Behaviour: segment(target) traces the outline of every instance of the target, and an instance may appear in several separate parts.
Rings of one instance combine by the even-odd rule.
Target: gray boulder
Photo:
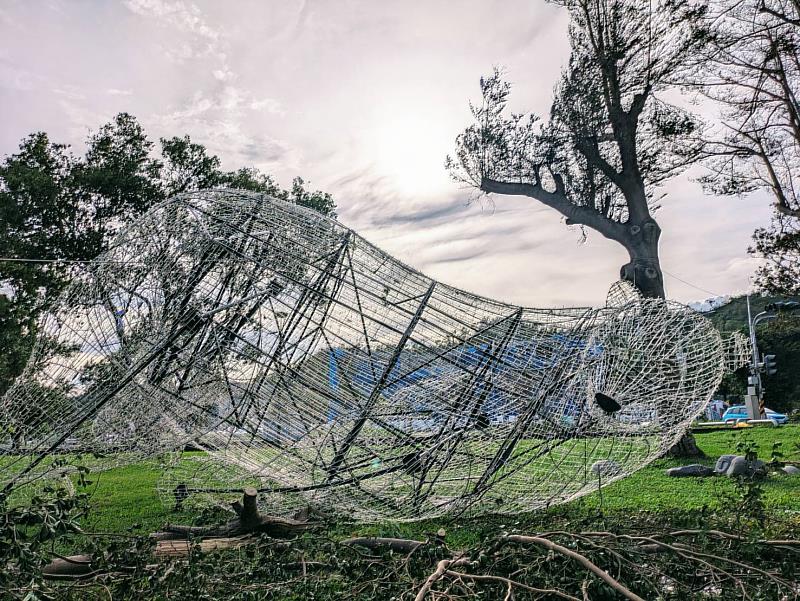
[[[591,466],[591,472],[599,476],[615,476],[622,472],[619,464],[612,460],[600,460],[595,462]]]
[[[766,466],[764,462],[760,460],[748,461],[744,456],[736,456],[732,461],[726,473],[728,477],[742,476],[747,477],[761,476],[766,475]]]
[[[714,472],[718,474],[726,474],[728,470],[733,459],[738,456],[734,454],[726,454],[721,456],[720,456],[716,462],[714,469]]]
[[[707,477],[715,474],[715,470],[707,466],[699,464],[692,464],[690,465],[675,467],[665,470],[665,475],[672,477]]]
[[[796,475],[800,474],[800,468],[797,467],[792,465],[787,465],[782,468],[782,469],[786,474],[791,475]]]

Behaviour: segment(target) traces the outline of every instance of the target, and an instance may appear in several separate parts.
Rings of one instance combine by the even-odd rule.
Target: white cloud
[[[226,67],[226,68],[216,70],[212,71],[214,78],[220,81],[229,81],[235,79],[235,73]]]
[[[219,30],[208,23],[202,10],[195,4],[181,1],[157,0],[126,0],[124,4],[131,12],[146,18],[153,19],[161,26],[170,31],[168,37],[160,44],[163,56],[172,62],[181,65],[191,60],[214,61],[220,65],[216,68],[211,68],[211,73],[218,81],[233,81],[237,76],[229,66],[225,38]]]
[[[254,111],[267,111],[267,112],[279,115],[286,115],[279,101],[271,98],[260,98],[258,99],[254,99],[250,101],[248,107]]]
[[[179,1],[153,0],[126,0],[124,5],[136,14],[154,17],[163,23],[174,27],[182,31],[187,31],[215,43],[219,38],[219,33],[206,23],[199,8],[194,4]]]
[[[0,11],[5,37],[0,56],[0,155],[15,151],[18,140],[31,131],[46,130],[54,140],[76,144],[123,109],[139,117],[151,138],[188,134],[221,158],[226,170],[252,164],[270,172],[285,186],[297,175],[335,195],[341,220],[404,261],[448,283],[493,297],[531,306],[599,304],[627,258],[621,248],[595,234],[582,246],[557,214],[528,199],[497,197],[494,205],[467,204],[469,194],[450,181],[441,164],[454,139],[469,122],[468,100],[477,98],[477,79],[495,64],[504,65],[513,84],[512,109],[549,112],[552,87],[567,56],[566,21],[563,9],[548,3],[510,0],[501,9],[480,0],[465,0],[456,11],[448,0],[417,2],[350,0],[343,2],[217,2],[213,0],[126,0],[124,4],[108,3],[102,10],[92,3],[61,2],[59,14],[25,2],[4,4]],[[756,262],[745,253],[754,227],[769,222],[769,203],[761,200],[716,199],[703,195],[698,186],[684,178],[670,182],[661,213],[663,267],[681,279],[720,294],[746,289]],[[668,293],[682,301],[710,296],[667,275]]]
[[[40,87],[45,81],[44,77],[34,72],[14,64],[3,57],[0,57],[0,88],[4,88],[17,91],[31,91]]]
[[[75,86],[68,85],[66,86],[53,88],[51,92],[56,95],[70,100],[85,100],[86,96],[80,89]]]
[[[299,163],[299,152],[287,141],[250,128],[245,125],[249,115],[267,113],[274,115],[281,115],[280,103],[272,99],[255,97],[248,91],[232,86],[226,86],[215,91],[213,97],[199,91],[183,106],[161,115],[152,116],[149,120],[167,135],[181,135],[188,132],[194,140],[207,146],[210,152],[219,155],[225,167],[234,168],[249,164],[270,171],[278,164],[295,168]]]

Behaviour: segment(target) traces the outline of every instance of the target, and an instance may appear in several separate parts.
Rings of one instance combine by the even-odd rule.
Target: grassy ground
[[[787,460],[800,461],[800,433],[800,425],[795,424],[776,428],[768,427],[755,427],[696,434],[698,445],[708,456],[705,460],[693,461],[669,459],[661,459],[627,478],[614,483],[602,489],[603,504],[605,509],[610,511],[657,510],[696,510],[705,507],[722,508],[734,493],[734,482],[727,478],[671,478],[664,474],[666,468],[692,463],[701,463],[713,467],[719,455],[731,453],[743,453],[736,447],[749,441],[756,446],[759,459],[770,461],[774,443],[780,442],[779,448]],[[777,476],[769,479],[764,485],[765,501],[769,508],[800,512],[800,477],[783,477]],[[583,502],[590,507],[599,507],[600,495],[596,493],[586,497]]]
[[[657,512],[717,510],[733,506],[736,493],[733,481],[723,477],[703,478],[669,478],[664,473],[665,468],[687,463],[671,459],[661,459],[632,475],[602,489],[602,494],[595,493],[549,511],[575,517],[596,515],[601,508],[605,513],[622,515],[643,510]],[[164,506],[154,489],[160,473],[157,463],[139,463],[89,476],[93,482],[89,487],[93,510],[84,527],[96,531],[120,532],[132,527],[137,531],[149,532],[167,523],[189,523],[198,516],[172,512],[172,508]],[[772,455],[774,442],[782,443],[779,448],[788,459],[800,460],[800,425],[788,425],[780,428],[763,427],[696,434],[698,445],[709,457],[701,462],[712,466],[719,455],[741,451],[736,446],[748,441],[757,447],[759,457],[768,461]],[[481,518],[481,527],[476,527],[475,520],[451,523],[444,520],[411,524],[388,524],[357,527],[360,533],[412,536],[436,530],[441,524],[466,542],[480,535],[483,526],[495,528],[512,521],[537,521],[548,512],[538,512],[537,516],[501,516]],[[769,510],[800,516],[800,476],[773,476],[764,485],[764,500]]]

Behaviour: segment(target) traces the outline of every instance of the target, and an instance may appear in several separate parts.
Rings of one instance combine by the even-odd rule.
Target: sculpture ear
[[[595,401],[600,408],[605,412],[610,414],[620,410],[622,407],[616,400],[609,396],[605,394],[600,392],[595,392]]]
[[[610,287],[606,300],[606,307],[622,307],[631,303],[642,300],[642,296],[640,291],[634,287],[632,283],[624,280],[619,280]]]

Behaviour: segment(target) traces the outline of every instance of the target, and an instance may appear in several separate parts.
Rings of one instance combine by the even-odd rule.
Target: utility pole
[[[748,414],[748,418],[752,420],[761,418],[761,407],[762,385],[759,364],[759,354],[756,340],[755,329],[755,324],[751,314],[750,297],[751,296],[747,295],[747,309],[749,332],[751,347],[751,359],[749,369],[747,393],[745,397],[745,406]]]
[[[769,375],[773,375],[777,370],[775,360],[775,355],[766,355],[762,358],[759,353],[756,338],[756,326],[761,322],[776,318],[780,312],[790,312],[800,310],[800,302],[794,301],[781,301],[768,304],[763,312],[758,313],[753,319],[751,315],[750,298],[748,294],[747,301],[748,322],[751,346],[751,359],[748,380],[747,396],[744,398],[749,420],[761,419],[763,410],[763,390],[761,373],[765,372]]]

